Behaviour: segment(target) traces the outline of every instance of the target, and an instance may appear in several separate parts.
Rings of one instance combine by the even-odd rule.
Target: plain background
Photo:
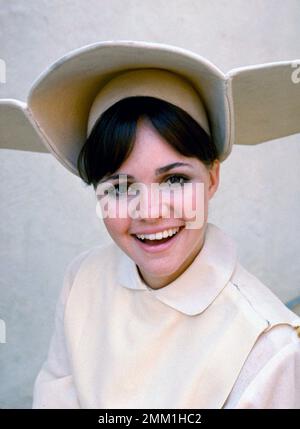
[[[53,62],[70,50],[99,41],[119,39],[131,39],[167,43],[190,49],[206,57],[225,72],[235,67],[273,61],[300,59],[300,0],[160,0],[95,0],[91,1],[81,0],[0,0],[0,56],[7,64],[7,82],[0,85],[0,98],[15,98],[25,101],[31,85],[40,73]],[[0,206],[1,212],[0,235],[0,317],[6,324],[6,343],[0,345],[0,408],[31,408],[33,382],[46,355],[53,326],[54,310],[66,266],[77,254],[91,247],[112,240],[96,216],[94,192],[61,166],[51,155],[2,150],[0,154]],[[221,185],[210,206],[210,221],[221,227],[236,240],[242,264],[265,283],[285,302],[300,295],[300,135],[251,147],[235,146],[230,157],[221,166]]]

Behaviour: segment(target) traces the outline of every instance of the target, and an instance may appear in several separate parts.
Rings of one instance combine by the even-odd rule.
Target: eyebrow
[[[175,162],[159,168],[155,170],[155,175],[157,176],[162,174],[168,171],[177,167],[186,166],[192,168],[192,165],[187,163],[179,162]],[[127,178],[132,179],[134,179],[134,176],[126,174],[127,173],[118,173],[109,176],[102,179],[99,183],[101,183],[104,181],[110,180],[117,179],[122,175],[127,176]]]

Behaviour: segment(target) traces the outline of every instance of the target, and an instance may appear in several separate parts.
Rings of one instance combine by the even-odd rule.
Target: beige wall
[[[296,0],[166,0],[95,0],[91,1],[75,0],[0,0],[0,58],[4,59],[7,67],[7,79],[5,84],[0,84],[0,97],[11,97],[25,100],[32,82],[49,64],[70,50],[97,41],[116,39],[134,39],[168,43],[191,49],[206,57],[225,71],[235,67],[256,63],[300,58],[300,2]],[[55,161],[51,155],[26,153],[3,150],[0,154],[0,190],[1,194],[0,251],[1,263],[0,286],[0,316],[6,327],[6,344],[0,344],[0,408],[30,407],[33,381],[46,354],[53,325],[54,306],[61,286],[65,267],[77,253],[110,238],[96,217],[93,193]],[[236,146],[228,160],[222,164],[220,189],[211,204],[210,220],[223,228],[236,239],[242,263],[285,301],[300,295],[300,135],[250,148]]]

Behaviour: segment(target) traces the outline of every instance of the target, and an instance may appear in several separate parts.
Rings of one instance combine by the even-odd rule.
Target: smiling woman
[[[109,182],[115,187],[113,180],[121,177],[129,178],[131,184],[149,186],[152,192],[146,192],[146,198],[139,193],[139,203],[144,203],[138,217],[128,209],[130,196],[126,182],[119,185],[117,198],[106,199],[106,204],[113,204],[114,211],[107,209],[110,215],[105,217],[104,222],[108,232],[117,245],[135,261],[143,278],[150,287],[155,288],[162,287],[174,280],[187,268],[203,246],[204,237],[208,213],[207,200],[211,198],[217,189],[219,178],[219,164],[217,150],[209,136],[198,123],[180,108],[158,98],[137,96],[123,99],[115,104],[100,116],[80,153],[78,162],[80,175],[86,183],[95,185]],[[183,179],[182,185],[189,183],[193,185],[203,183],[205,192],[203,201],[196,201],[195,185],[192,192],[188,192],[187,187],[173,188],[173,194],[166,205],[166,188],[164,196],[164,204],[160,203],[159,192],[155,201],[155,185],[167,184],[172,180]],[[203,222],[196,228],[184,228],[188,220],[184,217],[184,213],[191,213],[188,205],[195,206],[195,212],[202,212]],[[129,215],[122,217],[118,214],[127,212]],[[120,186],[125,189],[121,197]],[[182,212],[182,217],[174,216]],[[186,205],[182,211],[183,201]],[[178,190],[182,191],[178,197]]]
[[[82,48],[61,59],[39,78],[31,92],[27,107],[17,103],[6,102],[6,112],[23,113],[23,129],[31,125],[31,134],[41,139],[43,143],[64,166],[94,188],[97,202],[97,211],[112,239],[110,244],[96,246],[78,255],[67,267],[57,307],[54,330],[47,358],[37,376],[34,388],[33,408],[198,408],[300,408],[300,320],[263,283],[240,264],[235,243],[227,233],[208,221],[209,203],[218,189],[221,163],[229,156],[233,143],[254,144],[299,131],[299,94],[291,83],[288,64],[263,65],[233,71],[226,76],[207,60],[191,52],[171,46],[142,42],[117,41],[100,43]],[[298,108],[297,117],[292,113]]]

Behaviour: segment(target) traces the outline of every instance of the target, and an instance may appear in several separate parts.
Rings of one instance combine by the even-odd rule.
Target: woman
[[[232,143],[230,131],[232,109],[228,108],[227,86],[216,69],[200,57],[162,45],[128,42],[111,42],[83,50],[66,58],[49,71],[50,78],[42,91],[39,86],[47,74],[42,77],[31,93],[29,104],[45,143],[61,162],[79,175],[87,185],[93,185],[97,200],[97,211],[112,239],[110,244],[97,246],[78,255],[68,266],[57,308],[54,331],[48,356],[35,382],[33,408],[298,408],[300,404],[300,363],[299,318],[285,307],[273,293],[239,263],[235,243],[223,230],[208,222],[209,202],[219,187],[220,162],[229,155]],[[101,57],[101,85],[94,80]],[[199,78],[191,79],[197,65]],[[81,141],[83,129],[87,129],[85,142]],[[66,114],[65,124],[59,117],[64,110]],[[58,92],[65,103],[57,102]],[[46,115],[42,108],[44,102],[47,107]]]

